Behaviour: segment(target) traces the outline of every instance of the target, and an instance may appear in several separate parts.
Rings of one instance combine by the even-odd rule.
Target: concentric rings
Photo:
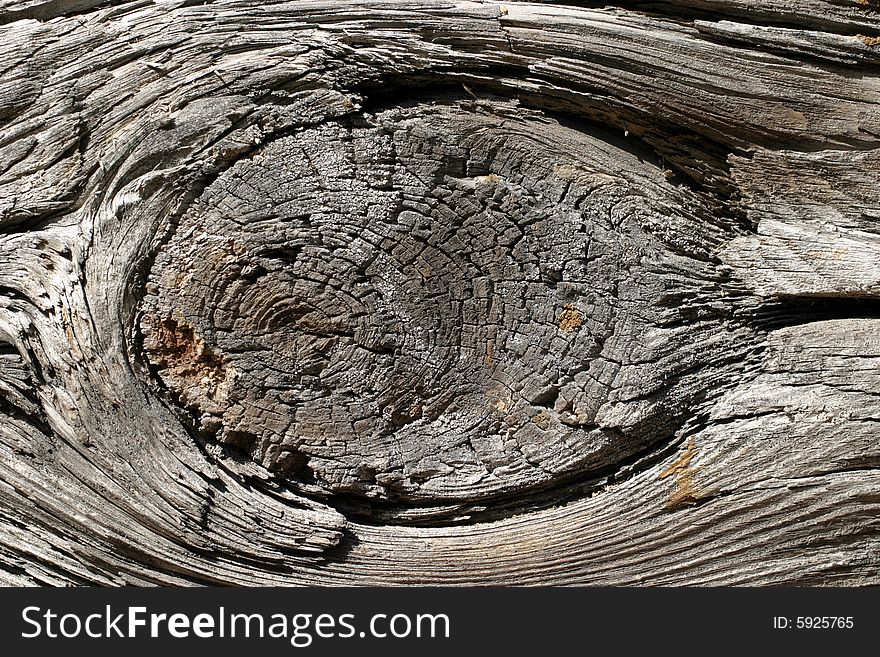
[[[549,485],[561,478],[614,465],[667,434],[676,417],[668,401],[685,406],[693,393],[662,389],[664,353],[677,347],[657,330],[642,343],[622,340],[664,316],[661,288],[683,284],[677,271],[656,271],[654,290],[633,282],[651,279],[635,272],[668,260],[670,244],[689,227],[687,215],[675,213],[679,194],[653,166],[610,144],[530,111],[520,120],[504,118],[505,103],[473,104],[451,101],[416,104],[324,123],[280,138],[225,171],[194,203],[155,262],[141,321],[147,358],[170,393],[193,414],[196,429],[223,444],[234,445],[305,492],[423,501],[479,499],[505,492]],[[647,203],[659,188],[670,197],[668,208]],[[620,378],[630,378],[634,401],[620,394]],[[663,238],[645,235],[662,221]]]

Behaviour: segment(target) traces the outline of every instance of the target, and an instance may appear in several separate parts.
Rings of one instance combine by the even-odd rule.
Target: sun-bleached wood
[[[877,584],[880,561],[880,406],[880,246],[876,222],[880,216],[880,36],[872,3],[677,1],[598,8],[569,3],[413,0],[153,2],[0,3],[0,517],[0,581],[7,584]]]

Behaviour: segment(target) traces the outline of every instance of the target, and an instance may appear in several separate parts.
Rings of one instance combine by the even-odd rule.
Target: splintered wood
[[[151,2],[0,3],[0,332],[0,582],[8,584],[880,584],[880,263],[880,68],[876,7],[857,3],[678,0],[595,9],[540,1]]]

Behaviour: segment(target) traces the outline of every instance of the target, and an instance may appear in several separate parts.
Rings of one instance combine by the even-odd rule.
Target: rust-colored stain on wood
[[[194,327],[185,322],[169,318],[160,319],[147,317],[144,323],[152,329],[152,335],[146,337],[145,346],[151,361],[161,369],[160,375],[165,383],[184,398],[189,398],[193,401],[201,400],[222,404],[226,401],[231,373],[223,357],[208,346],[202,337],[197,334]]]
[[[880,46],[880,36],[872,36],[858,35],[858,37],[861,41],[867,45],[872,47],[876,46]]]
[[[482,176],[478,176],[474,177],[474,182],[477,184],[483,184],[487,185],[492,184],[498,184],[503,182],[503,178],[495,173],[489,173],[488,175]]]
[[[545,411],[541,411],[532,418],[532,422],[540,428],[546,430],[550,427],[551,421],[551,416]]]
[[[695,440],[691,437],[685,450],[675,462],[660,473],[659,480],[675,475],[676,487],[669,496],[665,505],[667,509],[673,510],[697,502],[699,498],[694,482],[695,469],[690,465],[698,451]]]
[[[566,334],[571,334],[582,326],[583,320],[581,313],[571,305],[567,303],[564,307],[559,320],[559,327],[562,332]]]

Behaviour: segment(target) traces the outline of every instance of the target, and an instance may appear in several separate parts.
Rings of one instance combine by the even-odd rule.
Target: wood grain
[[[880,282],[878,234],[880,117],[876,9],[869,3],[704,1],[630,2],[604,9],[569,3],[415,0],[0,3],[0,581],[6,584],[346,584],[862,585],[878,583]]]

